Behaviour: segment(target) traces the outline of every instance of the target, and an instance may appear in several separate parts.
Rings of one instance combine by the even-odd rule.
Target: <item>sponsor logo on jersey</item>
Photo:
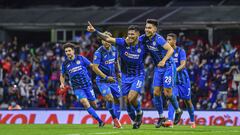
[[[132,54],[127,52],[124,53],[125,55],[126,56],[129,58],[134,59],[139,59],[140,55],[138,54]]]
[[[115,62],[115,58],[111,59],[110,59],[106,61],[105,60],[105,64],[113,64]]]
[[[82,66],[78,66],[76,67],[75,67],[69,70],[69,73],[73,73],[78,71],[81,70],[82,70]]]
[[[159,51],[158,48],[150,45],[147,45],[148,49],[152,51]]]

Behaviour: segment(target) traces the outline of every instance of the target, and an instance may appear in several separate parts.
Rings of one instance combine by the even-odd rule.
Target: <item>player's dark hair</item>
[[[172,37],[175,41],[177,39],[177,35],[174,33],[170,33],[166,35],[170,37]]]
[[[76,45],[72,43],[68,42],[69,43],[65,43],[63,46],[64,51],[66,48],[72,48],[74,50]]]
[[[128,30],[133,30],[137,32],[140,32],[140,30],[139,26],[135,25],[130,25],[128,28]]]
[[[148,19],[147,18],[146,23],[149,23],[157,27],[158,27],[158,21],[155,19]]]

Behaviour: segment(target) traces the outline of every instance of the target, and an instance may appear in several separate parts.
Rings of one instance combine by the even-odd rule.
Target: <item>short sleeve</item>
[[[100,52],[96,51],[94,54],[93,64],[94,62],[94,64],[98,64],[99,65],[101,61],[101,56]]]
[[[157,43],[161,45],[162,48],[166,43],[166,40],[161,36],[158,36],[157,39]]]
[[[89,67],[89,66],[91,63],[86,57],[82,56],[82,60],[85,66],[88,67]]]
[[[125,42],[125,39],[121,38],[116,38],[116,44],[117,48],[119,46],[124,46]]]
[[[181,49],[180,54],[180,61],[186,60],[186,54],[184,49]]]
[[[63,63],[61,67],[61,73],[64,74],[66,73],[66,71],[64,63]]]

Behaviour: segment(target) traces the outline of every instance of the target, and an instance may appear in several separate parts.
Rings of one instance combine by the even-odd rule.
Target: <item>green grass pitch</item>
[[[152,125],[142,125],[140,129],[132,129],[132,125],[123,125],[123,129],[114,129],[113,130],[112,125],[106,125],[102,128],[98,128],[98,125],[92,125],[88,124],[86,125],[84,124],[80,125],[74,124],[76,125],[42,125],[38,124],[34,125],[20,125],[17,124],[13,125],[0,125],[0,135],[193,135],[240,135],[240,127],[220,126],[199,126],[198,125],[196,129],[191,129],[190,126],[175,126],[172,128],[162,128],[162,127],[157,129]]]

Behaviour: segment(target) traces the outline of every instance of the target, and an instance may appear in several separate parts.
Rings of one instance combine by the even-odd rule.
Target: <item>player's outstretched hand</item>
[[[95,32],[95,28],[93,26],[90,22],[89,20],[88,22],[87,31],[91,32]]]
[[[157,66],[160,67],[164,67],[165,65],[165,61],[160,61]]]
[[[61,90],[64,90],[65,87],[64,84],[61,84],[60,87]]]
[[[111,83],[113,83],[117,81],[112,77],[108,77],[107,81]]]

